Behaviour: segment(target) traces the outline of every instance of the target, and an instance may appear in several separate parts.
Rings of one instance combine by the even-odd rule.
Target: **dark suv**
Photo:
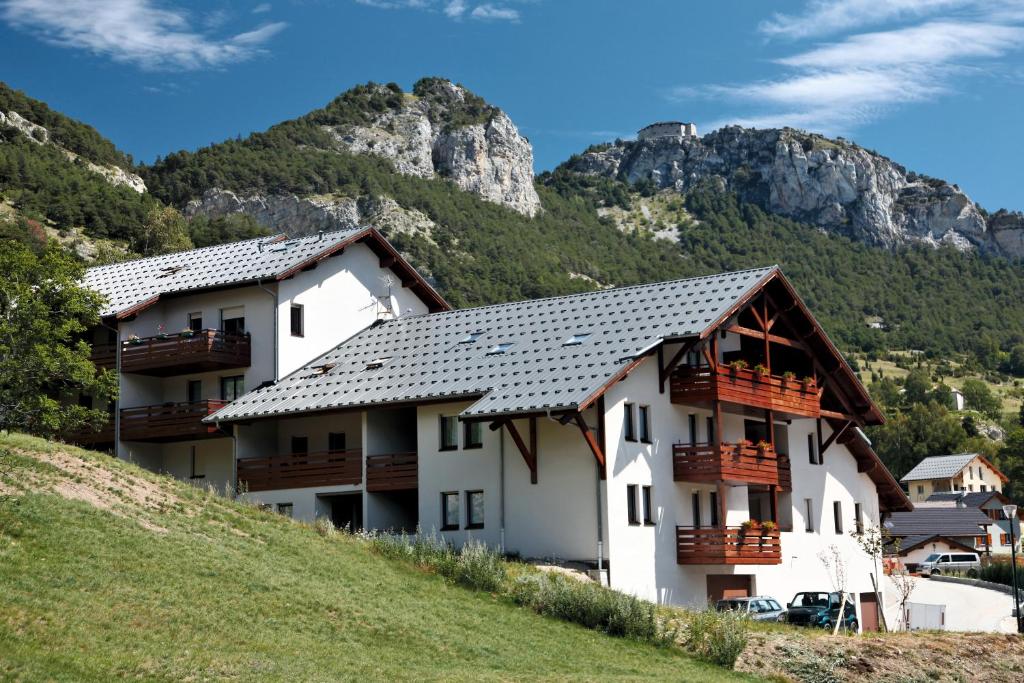
[[[790,624],[830,629],[834,627],[839,617],[840,606],[842,601],[842,592],[802,592],[795,595],[792,602],[788,603],[785,621]],[[843,618],[843,627],[857,633],[859,627],[855,607],[852,596],[847,595]]]

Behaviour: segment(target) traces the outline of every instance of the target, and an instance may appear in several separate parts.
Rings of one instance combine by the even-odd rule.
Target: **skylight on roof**
[[[477,330],[470,333],[459,341],[460,344],[469,343],[474,343],[484,334],[484,330]]]
[[[382,358],[377,358],[370,361],[365,365],[367,370],[382,368],[381,367],[391,360],[391,357],[380,357]]]
[[[495,345],[488,351],[486,355],[499,355],[504,354],[513,346],[513,342],[505,342],[503,343],[499,343]]]
[[[170,276],[176,274],[181,271],[187,268],[187,266],[183,264],[178,265],[168,266],[160,269],[160,273],[157,277],[161,278]]]
[[[577,333],[573,335],[568,338],[563,342],[563,346],[567,346],[580,345],[585,341],[591,336],[591,332],[584,332],[582,333]]]

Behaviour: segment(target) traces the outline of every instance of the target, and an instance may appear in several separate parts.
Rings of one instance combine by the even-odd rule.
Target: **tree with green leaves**
[[[907,410],[899,411],[889,417],[884,425],[870,428],[868,435],[874,444],[877,452],[890,471],[898,478],[904,475],[925,457],[960,452],[968,437],[958,417],[936,402],[912,404]]]
[[[978,379],[971,378],[964,381],[961,391],[964,397],[966,407],[980,412],[993,419],[998,420],[1001,415],[1002,404],[999,398],[994,395],[986,383]]]
[[[1015,503],[1024,506],[1024,427],[1014,429],[1008,433],[995,459],[997,467],[1010,479],[1004,490],[1003,493]]]
[[[136,248],[141,254],[148,256],[192,249],[193,245],[189,235],[189,227],[183,216],[175,209],[171,207],[154,207],[147,214]]]
[[[916,368],[909,373],[904,382],[904,401],[906,405],[910,405],[927,402],[932,391],[932,380],[928,371],[922,368]]]
[[[53,241],[37,254],[26,244],[12,240],[0,242],[0,351],[0,430],[21,431],[48,436],[88,426],[99,428],[107,419],[107,413],[79,405],[79,395],[91,395],[102,400],[115,396],[118,386],[113,372],[98,372],[90,359],[90,347],[81,339],[89,326],[97,324],[101,301],[99,295],[81,287],[83,267],[65,250]]]

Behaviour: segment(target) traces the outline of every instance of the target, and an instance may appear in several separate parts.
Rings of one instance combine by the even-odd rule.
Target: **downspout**
[[[272,291],[266,288],[262,283],[262,279],[257,279],[257,286],[266,293],[273,298],[273,371],[273,380],[276,382],[279,378],[278,373],[279,363],[278,359],[279,355],[278,341],[279,315],[279,310],[278,294],[276,290]]]

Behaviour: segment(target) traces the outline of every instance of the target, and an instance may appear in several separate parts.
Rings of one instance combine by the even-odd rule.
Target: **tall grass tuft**
[[[733,668],[737,659],[746,646],[748,638],[748,626],[744,617],[739,611],[729,611],[719,612],[710,608],[705,610],[692,612],[686,622],[681,634],[683,648],[698,658],[728,668]]]

